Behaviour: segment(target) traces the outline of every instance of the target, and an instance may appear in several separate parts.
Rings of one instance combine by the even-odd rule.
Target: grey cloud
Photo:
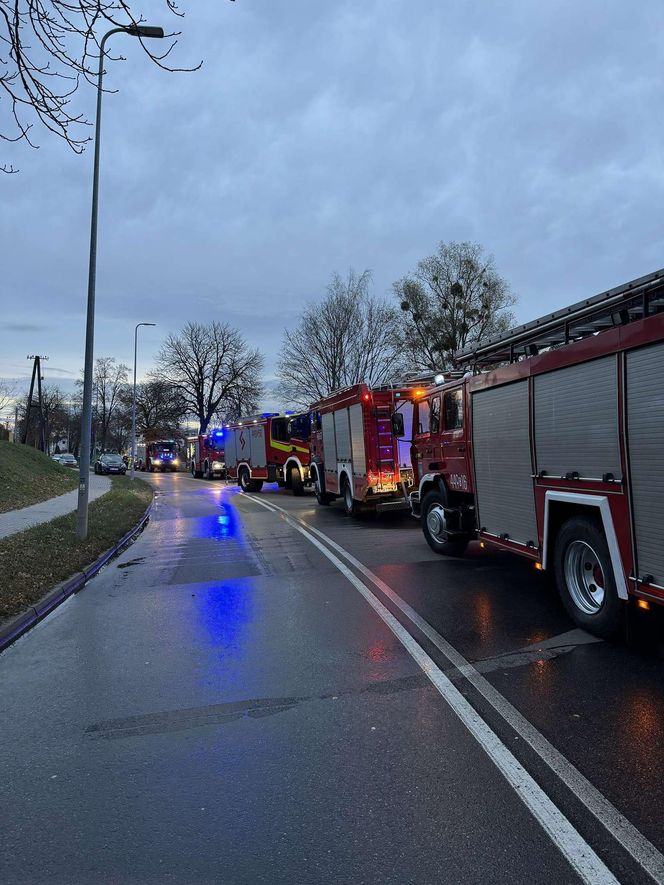
[[[617,0],[544,4],[441,4],[436,0],[375,0],[314,4],[307,0],[255,0],[250,4],[192,3],[182,24],[181,61],[204,58],[204,69],[193,75],[168,75],[149,66],[136,47],[122,46],[127,62],[110,66],[107,84],[120,91],[105,96],[100,205],[96,351],[133,362],[133,323],[146,320],[159,323],[140,339],[139,371],[148,369],[163,337],[187,319],[229,319],[267,353],[267,374],[272,375],[282,327],[295,321],[303,302],[321,296],[333,270],[372,268],[376,292],[383,294],[441,239],[476,239],[485,245],[520,297],[519,318],[524,320],[660,266],[663,234],[658,207],[664,195],[660,117],[663,10],[656,0],[630,7]],[[7,158],[24,171],[1,182],[7,198],[0,207],[0,242],[12,244],[0,284],[1,303],[26,303],[55,329],[34,342],[76,376],[82,363],[92,156],[73,157],[59,143],[42,138],[39,153],[3,146]],[[0,375],[23,357],[24,344],[0,331]],[[94,95],[90,89],[84,96],[91,114]]]

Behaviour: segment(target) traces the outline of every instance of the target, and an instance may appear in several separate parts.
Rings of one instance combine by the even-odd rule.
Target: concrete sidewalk
[[[0,539],[35,525],[50,521],[58,517],[72,512],[77,508],[78,498],[78,488],[63,495],[55,497],[34,505],[0,514]],[[111,489],[110,477],[90,474],[89,499],[90,503]]]

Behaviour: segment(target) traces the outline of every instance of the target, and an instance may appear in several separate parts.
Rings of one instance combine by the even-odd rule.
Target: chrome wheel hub
[[[436,504],[427,512],[427,527],[431,536],[437,541],[444,542],[447,540],[446,520],[444,509],[441,505]]]
[[[605,600],[605,582],[603,572],[599,558],[590,545],[584,541],[572,541],[565,551],[564,570],[567,587],[574,603],[583,613],[593,615],[599,612]]]

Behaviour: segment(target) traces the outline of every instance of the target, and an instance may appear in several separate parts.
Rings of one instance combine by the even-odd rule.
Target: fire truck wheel
[[[618,595],[608,545],[601,525],[592,517],[578,516],[565,521],[557,537],[555,547],[555,573],[558,590],[567,612],[577,625],[597,635],[607,638],[614,636],[621,627],[624,611],[623,605]]]
[[[427,493],[422,501],[421,512],[421,523],[426,540],[433,551],[442,555],[459,556],[463,554],[468,544],[468,537],[450,537],[446,530],[446,526],[444,509],[446,502],[444,496],[440,491],[432,490]]]
[[[260,492],[262,488],[263,484],[263,480],[251,480],[249,484],[249,491],[254,492]]]
[[[245,468],[241,468],[238,479],[238,483],[243,492],[247,492],[252,491],[252,483],[250,478],[249,471]]]
[[[300,472],[298,468],[292,468],[290,471],[290,483],[292,492],[294,496],[304,496],[304,486]]]
[[[323,491],[321,487],[321,481],[318,472],[315,473],[314,487],[316,498],[319,505],[326,506],[330,504],[334,497],[329,493]]]
[[[344,504],[345,514],[354,516],[358,515],[359,509],[358,505],[354,499],[351,485],[348,479],[345,479],[343,484],[342,493]]]

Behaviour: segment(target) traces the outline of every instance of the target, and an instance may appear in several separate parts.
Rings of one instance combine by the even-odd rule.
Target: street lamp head
[[[144,25],[133,25],[122,29],[134,36],[150,38],[164,38],[164,33],[163,28]]]

